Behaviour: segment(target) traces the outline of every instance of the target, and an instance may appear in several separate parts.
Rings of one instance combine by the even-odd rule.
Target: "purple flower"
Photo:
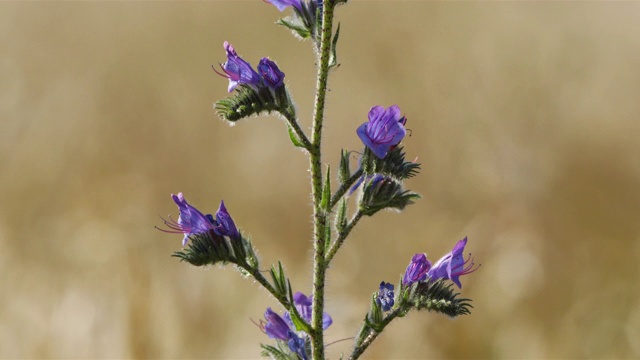
[[[461,289],[461,285],[459,277],[473,272],[479,267],[473,267],[475,265],[471,256],[466,260],[464,260],[463,252],[467,242],[467,237],[457,242],[452,251],[444,256],[436,262],[427,274],[432,279],[449,279],[455,283]]]
[[[426,254],[420,253],[413,256],[411,262],[408,266],[404,275],[403,280],[403,284],[406,286],[410,285],[416,282],[425,280],[428,272],[431,266],[431,262],[427,259]]]
[[[215,233],[222,236],[227,236],[233,239],[236,239],[240,237],[240,235],[237,229],[233,220],[227,211],[223,201],[221,201],[218,211],[216,213],[216,219],[214,222],[215,225],[214,230]]]
[[[380,285],[376,301],[381,306],[383,311],[389,311],[393,307],[394,303],[394,285],[390,283],[385,283],[383,280]]]
[[[213,230],[215,225],[211,215],[204,215],[197,209],[189,204],[181,192],[177,195],[171,195],[174,201],[178,205],[179,211],[179,217],[177,222],[169,217],[169,220],[165,220],[164,222],[169,228],[169,230],[159,229],[162,231],[170,233],[181,233],[185,234],[181,245],[185,246],[191,235],[203,233]]]
[[[292,6],[294,6],[297,10],[302,11],[302,9],[301,0],[263,0],[264,2],[269,3],[277,7],[280,12],[284,11],[287,7]]]
[[[257,72],[252,68],[250,64],[237,55],[236,51],[231,44],[226,41],[224,43],[224,47],[227,54],[227,61],[220,66],[225,74],[219,73],[214,67],[214,71],[220,75],[229,79],[228,92],[232,92],[239,84],[244,84],[249,85],[255,88],[261,81],[261,79]]]
[[[306,351],[306,340],[298,336],[294,333],[292,331],[290,339],[288,340],[287,344],[290,350],[299,355],[302,360],[308,360],[308,357]]]
[[[263,329],[269,338],[273,338],[283,340],[289,340],[291,331],[289,324],[281,317],[276,313],[271,310],[271,308],[268,308],[264,315],[267,323],[262,325]]]
[[[284,78],[285,74],[279,69],[275,62],[265,57],[261,59],[257,68],[259,73],[263,80],[266,85],[273,89],[280,87],[283,83]]]
[[[298,312],[306,322],[311,322],[312,314],[312,308],[313,296],[306,297],[302,292],[297,292],[294,295],[294,304]],[[323,315],[323,330],[326,330],[332,323],[332,319],[328,313],[324,312]],[[285,320],[293,327],[294,326],[288,311],[284,315]]]
[[[303,359],[307,359],[305,344],[305,340],[297,335],[294,330],[295,328],[276,313],[271,310],[271,308],[268,308],[265,313],[266,323],[261,321],[261,329],[271,338],[286,341],[289,348]]]
[[[406,122],[406,118],[402,116],[398,105],[393,105],[385,110],[382,106],[375,106],[371,108],[368,115],[369,121],[363,124],[357,129],[357,133],[361,140],[378,158],[383,159],[387,154],[390,149],[399,144],[406,134],[406,130],[404,126]]]

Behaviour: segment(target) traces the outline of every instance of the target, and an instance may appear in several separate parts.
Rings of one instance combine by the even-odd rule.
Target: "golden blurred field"
[[[311,285],[311,215],[307,156],[290,145],[283,122],[271,116],[251,119],[231,128],[217,118],[211,104],[226,95],[227,81],[211,72],[210,65],[225,61],[222,43],[228,39],[253,66],[265,55],[275,59],[284,72],[306,129],[310,124],[315,81],[314,57],[309,42],[296,41],[286,29],[273,25],[281,13],[258,0],[193,2],[0,2],[0,289],[0,358],[195,358],[250,359],[259,357],[258,341],[269,341],[249,320],[261,318],[266,307],[278,305],[257,285],[229,269],[196,269],[169,256],[180,247],[180,237],[155,231],[161,216],[178,213],[169,195],[180,192],[203,211],[214,212],[222,198],[239,226],[254,239],[265,267],[281,258],[296,289],[308,293]],[[337,10],[342,27],[338,52],[341,67],[331,75],[327,106],[325,162],[336,165],[341,147],[360,151],[361,145],[355,133],[371,106],[398,104],[408,118],[412,136],[404,141],[409,158],[419,157],[423,173],[406,184],[425,197],[401,214],[386,212],[361,222],[329,271],[328,310],[335,320],[326,337],[329,342],[353,336],[380,281],[396,281],[415,252],[425,252],[435,261],[465,235],[470,239],[467,249],[483,267],[463,279],[462,295],[474,299],[473,315],[452,320],[436,314],[414,313],[392,325],[365,355],[365,359],[516,358],[640,358],[640,8],[639,2],[452,2],[355,0]],[[329,346],[328,355],[334,359],[351,348],[348,340]]]

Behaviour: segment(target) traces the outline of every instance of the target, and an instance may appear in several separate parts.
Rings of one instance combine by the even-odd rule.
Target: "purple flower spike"
[[[288,324],[276,313],[271,310],[269,307],[264,314],[267,323],[263,325],[263,329],[269,338],[273,338],[283,340],[289,340],[290,336],[291,330]]]
[[[390,149],[399,144],[406,134],[406,130],[404,126],[406,122],[406,118],[402,116],[399,107],[395,104],[386,109],[381,106],[375,106],[371,108],[368,115],[369,121],[363,124],[357,129],[357,133],[361,140],[378,158],[382,159],[386,156]]]
[[[280,12],[284,11],[287,7],[292,6],[294,6],[297,10],[302,11],[302,9],[301,0],[263,0],[264,2],[269,3],[277,7],[277,8]]]
[[[411,262],[408,266],[404,275],[403,280],[403,285],[407,286],[419,281],[422,281],[426,279],[427,273],[431,267],[431,262],[427,258],[425,254],[420,253],[413,256]]]
[[[261,59],[259,64],[257,68],[265,84],[270,88],[275,89],[283,85],[284,78],[285,74],[279,69],[275,62],[265,57]]]
[[[216,214],[216,218],[214,230],[216,234],[223,236],[227,236],[233,239],[239,239],[240,235],[237,229],[233,220],[227,211],[223,201],[222,201]]]
[[[252,68],[250,64],[237,55],[236,51],[231,44],[226,41],[224,43],[224,47],[227,54],[227,61],[221,65],[224,74],[217,72],[214,67],[214,71],[220,75],[229,79],[228,92],[232,92],[239,84],[244,84],[249,85],[255,88],[260,83],[261,79],[257,72]]]
[[[204,215],[197,209],[189,204],[181,192],[177,195],[171,195],[174,201],[178,205],[179,211],[179,217],[177,222],[170,218],[164,222],[169,228],[169,230],[159,229],[162,231],[170,233],[180,233],[185,234],[181,245],[185,246],[189,239],[189,236],[206,232],[214,229],[214,224],[212,221],[211,215]]]
[[[389,311],[393,307],[394,303],[394,285],[390,283],[386,283],[383,281],[380,285],[377,298],[377,303],[381,306],[383,311]]]
[[[473,268],[475,264],[471,256],[465,260],[464,259],[463,252],[467,242],[467,237],[457,242],[452,251],[444,256],[436,262],[427,274],[432,279],[449,279],[455,283],[461,289],[461,283],[459,279],[460,276],[474,272],[478,267]]]

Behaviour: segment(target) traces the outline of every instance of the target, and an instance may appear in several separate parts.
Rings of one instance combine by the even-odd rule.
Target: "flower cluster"
[[[473,272],[478,269],[479,265],[476,267],[470,255],[465,261],[463,252],[467,242],[467,236],[465,238],[457,242],[452,251],[448,253],[437,261],[433,266],[427,258],[425,254],[415,254],[407,268],[403,278],[403,285],[408,286],[416,282],[420,282],[426,280],[448,279],[455,283],[460,288],[462,287],[459,277]]]
[[[275,62],[266,57],[262,58],[259,63],[257,72],[253,69],[251,65],[237,54],[234,48],[229,42],[225,41],[224,46],[227,57],[227,61],[220,65],[223,73],[219,72],[213,66],[213,70],[218,74],[229,79],[228,92],[232,92],[237,86],[243,84],[248,86],[257,91],[260,88],[266,87],[273,90],[280,88],[283,84],[285,74],[279,69]]]
[[[380,285],[376,300],[378,304],[382,309],[384,311],[389,311],[393,307],[394,303],[394,285],[390,283],[387,283],[383,281]]]
[[[302,332],[297,332],[288,310],[281,316],[276,313],[269,307],[264,314],[266,322],[262,320],[260,326],[269,338],[285,341],[291,351],[300,356],[301,359],[308,359],[305,344],[308,339],[308,335]],[[312,296],[308,297],[298,291],[294,296],[294,304],[298,313],[305,321],[310,322],[312,314]],[[332,323],[332,319],[327,313],[323,313],[323,330],[326,330]]]
[[[181,192],[176,195],[171,195],[174,202],[178,205],[179,211],[179,216],[177,222],[170,218],[164,221],[165,225],[170,229],[159,229],[165,232],[174,233],[180,233],[184,234],[182,245],[186,245],[190,236],[211,231],[220,236],[227,236],[234,240],[240,238],[240,234],[233,220],[227,210],[222,200],[215,218],[210,214],[205,215],[196,208],[189,204]]]

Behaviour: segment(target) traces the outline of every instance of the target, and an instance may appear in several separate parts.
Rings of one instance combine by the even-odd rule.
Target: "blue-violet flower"
[[[266,323],[261,322],[261,326],[264,332],[271,338],[282,340],[287,342],[288,347],[295,353],[299,355],[303,360],[307,360],[307,356],[305,346],[305,340],[297,335],[293,329],[296,329],[270,308],[268,308],[264,314],[266,321]]]
[[[401,115],[401,111],[397,105],[393,105],[386,109],[381,106],[375,106],[371,108],[368,115],[369,121],[363,124],[357,129],[357,133],[361,140],[378,158],[382,159],[386,156],[390,149],[399,144],[406,134],[406,130],[404,126],[406,123],[406,118]]]
[[[185,246],[191,235],[203,233],[214,230],[215,225],[211,215],[205,215],[188,203],[181,192],[177,195],[171,195],[174,201],[178,205],[179,211],[179,217],[177,221],[175,221],[169,217],[169,220],[164,220],[165,225],[169,226],[169,230],[159,229],[162,231],[170,233],[180,233],[185,234],[181,245]]]
[[[237,229],[233,220],[227,211],[223,201],[221,201],[218,211],[216,213],[216,219],[214,222],[215,225],[214,230],[216,234],[223,236],[227,236],[233,239],[236,239],[240,237],[240,235]]]
[[[421,253],[413,255],[411,262],[408,266],[404,275],[403,280],[403,284],[406,286],[410,285],[416,282],[422,281],[426,279],[427,273],[431,267],[431,262],[427,258],[425,254]]]
[[[214,71],[220,75],[229,79],[228,92],[232,92],[239,84],[245,84],[255,88],[261,81],[260,75],[255,71],[247,61],[238,56],[233,46],[229,42],[225,41],[224,46],[227,56],[227,61],[220,66],[225,74],[219,73],[214,67]]]
[[[265,84],[270,88],[275,89],[282,86],[285,74],[279,69],[275,62],[265,57],[261,59],[257,68]]]
[[[291,329],[288,323],[270,308],[267,309],[264,315],[267,323],[263,325],[263,329],[269,338],[273,338],[283,340],[288,340],[290,337]]]
[[[292,6],[294,6],[297,10],[302,11],[302,7],[301,0],[263,0],[264,2],[269,3],[277,7],[280,12],[284,11],[287,7]]]
[[[312,314],[312,307],[313,297],[312,295],[308,297],[299,291],[294,294],[294,304],[298,312],[306,322],[311,322]],[[326,330],[332,323],[332,318],[328,313],[324,312],[323,315],[323,330]],[[285,312],[284,317],[287,322],[293,327],[295,328],[291,319],[289,312]]]
[[[376,301],[383,311],[389,311],[393,307],[394,303],[394,285],[390,283],[387,283],[383,281],[380,285]]]
[[[452,251],[447,254],[437,261],[427,273],[428,276],[432,279],[449,279],[455,283],[461,289],[461,283],[459,279],[460,276],[474,272],[478,267],[473,268],[475,264],[470,256],[465,261],[464,259],[463,252],[467,242],[467,236],[465,238],[457,242]]]

